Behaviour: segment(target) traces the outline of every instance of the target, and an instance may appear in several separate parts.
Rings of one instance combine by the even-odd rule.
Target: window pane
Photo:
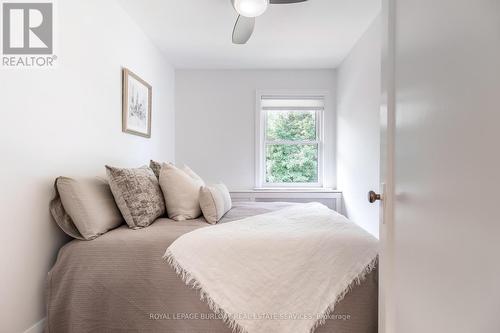
[[[318,144],[290,145],[277,145],[267,145],[266,152],[266,183],[318,183]]]
[[[266,126],[267,140],[316,140],[316,111],[284,111],[280,110],[278,111],[267,111],[267,122]]]

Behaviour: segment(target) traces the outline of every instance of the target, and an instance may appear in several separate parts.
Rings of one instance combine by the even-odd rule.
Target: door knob
[[[374,202],[382,200],[382,199],[381,195],[376,193],[377,192],[371,191],[368,194],[368,200],[370,203],[374,203]]]

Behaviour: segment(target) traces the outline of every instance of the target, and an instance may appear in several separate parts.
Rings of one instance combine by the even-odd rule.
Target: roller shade
[[[291,111],[296,110],[324,110],[324,96],[261,96],[261,110],[289,110]]]

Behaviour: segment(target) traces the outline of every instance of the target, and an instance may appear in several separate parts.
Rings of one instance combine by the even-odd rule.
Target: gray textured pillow
[[[160,172],[162,165],[162,163],[154,161],[155,160],[150,160],[150,164],[149,166],[153,171],[157,179],[159,179]]]
[[[147,227],[159,217],[165,213],[165,205],[162,193],[157,179],[152,169],[146,166],[140,168],[130,169],[118,168],[106,166],[106,170],[110,187],[116,202],[123,216],[129,227],[135,229]]]
[[[160,173],[162,166],[163,163],[158,162],[153,160],[150,160],[150,164],[149,166],[153,171],[158,180],[160,176]],[[166,162],[166,164],[170,165],[174,165],[170,162]]]
[[[199,200],[201,208],[203,215],[208,223],[215,224],[231,209],[232,205],[230,194],[227,188],[224,184],[215,184],[217,185],[205,186],[200,189]]]
[[[50,209],[53,216],[60,227],[69,235],[75,238],[80,239],[91,240],[119,226],[123,223],[123,219],[116,205],[109,186],[105,180],[97,178],[86,178],[76,179],[65,177],[58,177],[55,183],[56,197],[51,203]]]

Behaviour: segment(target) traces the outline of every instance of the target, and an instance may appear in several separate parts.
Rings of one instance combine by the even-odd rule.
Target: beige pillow
[[[162,193],[157,179],[152,170],[146,166],[134,169],[125,169],[106,166],[106,170],[110,187],[116,202],[125,220],[130,228],[136,229],[146,227],[152,223],[159,217],[165,213],[165,205]]]
[[[80,239],[91,240],[119,226],[123,223],[123,218],[115,203],[114,199],[109,186],[105,180],[96,178],[82,179],[76,179],[65,177],[58,177],[55,183],[56,197],[51,201],[50,208],[52,215],[60,227],[69,235],[75,238]]]
[[[201,209],[205,218],[208,223],[215,224],[231,209],[232,205],[230,194],[227,188],[224,184],[216,184],[218,185],[205,186],[200,189],[200,193],[199,198]]]
[[[164,163],[161,169],[159,181],[164,197],[167,209],[168,218],[178,221],[194,219],[201,215],[201,211],[199,201],[199,190],[204,184],[203,180],[189,168],[185,166],[182,170],[171,164]]]

